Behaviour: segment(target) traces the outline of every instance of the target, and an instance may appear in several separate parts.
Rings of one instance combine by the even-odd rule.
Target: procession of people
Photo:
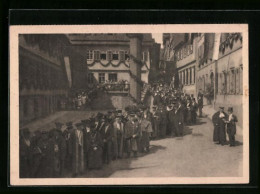
[[[194,95],[189,95],[171,85],[164,83],[155,83],[149,87],[149,91],[153,99],[151,106],[146,106],[142,103],[138,103],[127,107],[123,110],[110,110],[105,113],[98,112],[97,114],[83,120],[79,120],[75,122],[69,121],[65,123],[56,122],[54,129],[38,130],[32,132],[27,128],[20,129],[20,178],[38,178],[65,177],[69,176],[74,177],[80,176],[92,169],[99,169],[115,160],[134,157],[150,152],[150,141],[168,137],[172,138],[177,137],[181,137],[185,135],[185,127],[197,124],[197,111],[199,117],[202,117],[203,101],[203,94],[199,92],[197,99],[197,103]],[[235,139],[237,118],[233,113],[233,107],[228,108],[228,115],[224,111],[224,107],[220,107],[220,111],[213,115],[212,120],[214,126],[213,137],[213,141],[225,146],[226,140],[226,133],[228,133],[230,146],[235,146]]]

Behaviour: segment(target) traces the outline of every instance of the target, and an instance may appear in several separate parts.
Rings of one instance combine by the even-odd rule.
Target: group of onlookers
[[[56,121],[56,127],[50,130],[35,131],[32,133],[28,128],[20,129],[20,177],[24,178],[33,177],[43,178],[46,177],[64,177],[68,176],[77,177],[91,169],[100,169],[104,164],[108,164],[113,160],[121,159],[125,157],[138,156],[138,153],[149,152],[150,148],[149,144],[152,131],[152,125],[148,117],[149,108],[144,108],[135,110],[131,109],[122,114],[122,110],[112,111],[108,111],[106,114],[100,113],[85,120],[78,121],[73,123],[69,121],[65,124]]]

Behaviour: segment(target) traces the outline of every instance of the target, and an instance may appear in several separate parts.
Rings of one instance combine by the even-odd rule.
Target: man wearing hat
[[[94,120],[93,120],[89,122],[90,131],[91,132],[87,133],[87,165],[89,169],[99,169],[102,167],[103,161],[103,140],[99,131],[97,130],[96,129],[96,125]]]
[[[152,136],[155,140],[158,136],[159,124],[159,111],[158,111],[156,106],[153,106],[152,109],[152,117],[151,115],[152,121],[152,127],[153,129]]]
[[[84,143],[83,130],[83,126],[82,122],[76,122],[75,125],[76,127],[71,134],[72,148],[72,176],[75,177],[83,173],[84,169]]]
[[[158,91],[156,91],[154,95],[153,104],[154,105],[160,105],[162,100],[160,94],[159,96]]]
[[[228,110],[228,118],[226,122],[227,124],[227,132],[229,137],[230,147],[231,147],[235,146],[235,142],[236,126],[236,122],[238,121],[236,115],[233,114],[233,107],[229,107]]]
[[[166,111],[164,107],[165,106],[160,105],[162,106],[159,106],[159,134],[161,138],[164,138],[166,134],[166,129],[168,122]]]
[[[112,142],[113,132],[111,123],[111,119],[106,117],[104,117],[103,120],[104,120],[104,124],[100,131],[104,146],[103,147],[103,162],[107,164],[109,164],[112,158],[112,149],[111,151]]]
[[[119,113],[119,115],[117,115],[113,124],[113,147],[114,155],[115,159],[120,158],[122,158],[123,154],[123,144],[124,130],[124,126],[121,120],[121,116],[122,117]]]
[[[138,122],[136,122],[136,116],[134,112],[130,112],[129,115],[130,118],[129,119],[126,123],[125,126],[125,141],[126,147],[127,157],[130,157],[132,152],[134,153],[134,157],[137,157],[138,145],[138,139],[137,139],[139,136],[140,135],[139,130]]]
[[[225,127],[227,118],[227,114],[224,111],[224,107],[219,107],[219,111],[215,113],[212,117],[212,121],[214,126],[213,141],[216,142],[217,142],[217,144],[225,145],[226,141],[226,136]]]
[[[30,135],[30,131],[28,128],[24,128],[20,130],[19,147],[19,161],[20,169],[19,167],[20,173],[20,178],[30,178],[32,174],[31,172],[32,160],[32,148]]]
[[[39,178],[49,178],[53,177],[54,169],[54,159],[55,155],[54,150],[54,144],[53,139],[52,139],[48,136],[50,135],[46,130],[42,130],[41,133],[41,137],[38,142],[38,148],[41,156],[40,159],[38,168],[36,173],[36,177]]]

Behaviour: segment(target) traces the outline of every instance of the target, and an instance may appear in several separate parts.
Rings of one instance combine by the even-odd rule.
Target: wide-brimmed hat
[[[228,111],[233,112],[233,107],[228,107]]]
[[[66,126],[69,126],[67,127],[72,126],[72,121],[70,121],[66,123]]]

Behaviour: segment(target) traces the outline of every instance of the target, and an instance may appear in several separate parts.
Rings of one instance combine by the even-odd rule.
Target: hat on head
[[[233,107],[228,107],[228,111],[233,112]]]
[[[129,116],[135,116],[135,112],[129,112]]]
[[[82,126],[84,124],[82,122],[78,122],[74,125],[77,127]]]
[[[55,122],[55,125],[57,126],[61,126],[64,125],[60,122]]]
[[[42,130],[41,133],[42,134],[46,134],[49,133],[45,130]]]
[[[72,122],[70,121],[65,124],[69,127],[70,126],[72,126]]]
[[[220,106],[219,108],[223,110],[224,110],[224,107]]]

